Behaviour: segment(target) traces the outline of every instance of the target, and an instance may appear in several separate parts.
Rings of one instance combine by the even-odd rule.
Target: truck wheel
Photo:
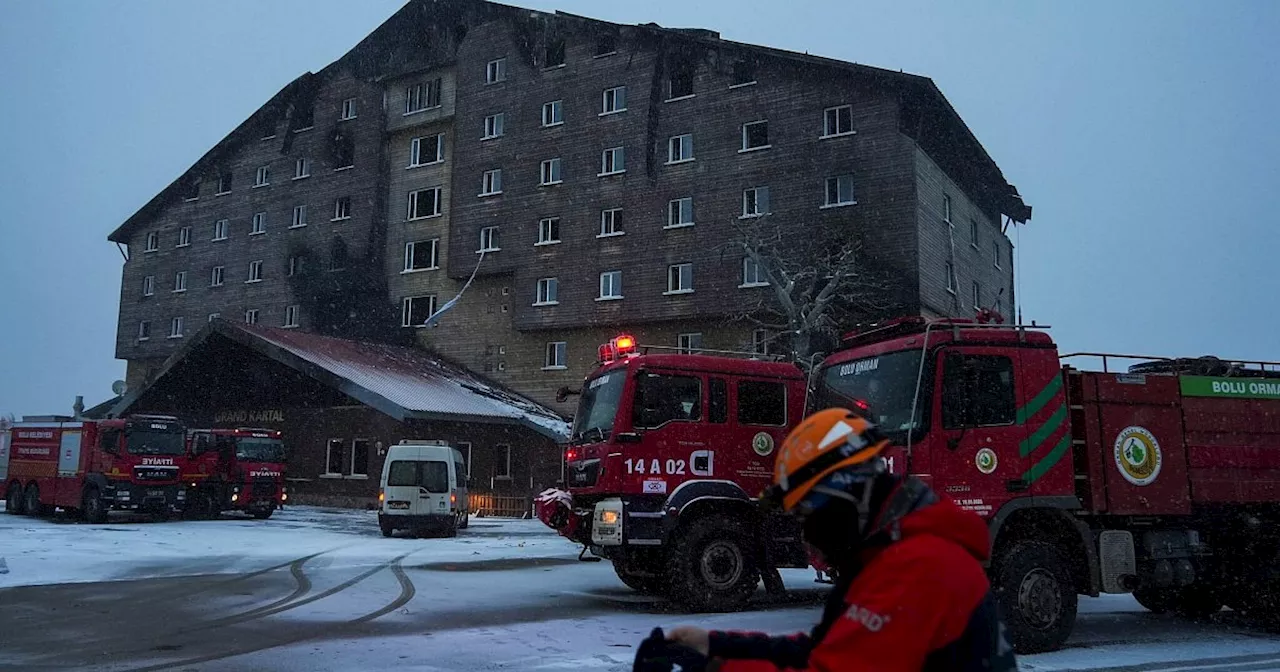
[[[38,517],[47,514],[45,507],[40,503],[38,486],[33,483],[28,485],[25,491],[25,500],[24,507],[28,515]]]
[[[626,562],[615,558],[612,563],[615,572],[619,579],[627,586],[638,593],[648,595],[655,595],[662,594],[666,588],[664,577],[650,573],[639,573],[633,570]]]
[[[16,482],[9,485],[6,492],[6,510],[9,514],[16,515],[24,515],[26,511],[24,497],[23,499],[21,486]]]
[[[273,513],[274,509],[267,509],[265,510],[256,510],[251,513],[252,517],[259,520],[264,520],[270,518]]]
[[[1174,607],[1173,589],[1167,588],[1144,587],[1133,591],[1133,596],[1138,603],[1149,611],[1156,614],[1163,614],[1169,612]]]
[[[104,524],[107,520],[107,509],[102,499],[100,491],[95,487],[89,487],[85,492],[82,498],[82,510],[85,521],[91,524]]]
[[[696,520],[677,536],[673,545],[669,566],[669,595],[675,600],[696,611],[729,611],[741,608],[756,589],[760,580],[750,536],[742,523],[729,517],[717,515]]]
[[[1055,650],[1061,647],[1073,629],[1076,616],[1078,597],[1071,579],[1070,567],[1060,551],[1048,543],[1036,541],[1023,541],[1014,544],[998,557],[993,572],[993,589],[1017,654],[1029,654]]]

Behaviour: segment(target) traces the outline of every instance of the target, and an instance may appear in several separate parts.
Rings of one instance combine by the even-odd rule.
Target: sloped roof
[[[1000,169],[934,82],[927,77],[780,49],[725,40],[714,30],[666,28],[654,23],[638,25],[617,24],[558,11],[552,14],[485,0],[411,0],[351,49],[317,74],[307,72],[289,84],[109,235],[111,242],[126,243],[135,228],[156,215],[165,205],[174,201],[181,185],[198,175],[213,168],[219,160],[250,139],[257,124],[270,115],[280,115],[294,97],[328,73],[346,65],[359,75],[374,80],[410,72],[433,64],[415,60],[413,51],[421,45],[423,31],[415,29],[415,23],[452,13],[469,16],[474,21],[491,20],[500,16],[546,16],[667,35],[713,46],[725,46],[806,65],[829,67],[863,76],[904,93],[936,117],[944,135],[939,142],[944,145],[955,144],[957,164],[968,165],[981,176],[982,188],[1002,212],[1020,223],[1031,218],[1031,207],[1025,203],[1015,187],[1007,181]]]
[[[554,411],[459,366],[443,361],[427,352],[411,348],[328,337],[294,330],[236,323],[216,319],[200,331],[186,345],[167,360],[150,384],[126,395],[111,411],[116,417],[126,412],[150,386],[193,350],[214,336],[226,337],[269,358],[302,373],[396,419],[418,419],[520,424],[557,441],[567,440],[570,425]]]

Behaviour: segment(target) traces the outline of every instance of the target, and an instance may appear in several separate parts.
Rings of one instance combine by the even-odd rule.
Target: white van
[[[455,537],[458,528],[466,528],[468,523],[467,480],[462,452],[442,441],[419,441],[405,440],[389,448],[382,470],[378,517],[382,535],[390,537],[396,529],[410,530],[416,533],[441,533]]]

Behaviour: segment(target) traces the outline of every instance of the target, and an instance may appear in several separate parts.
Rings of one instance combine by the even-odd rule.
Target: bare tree
[[[867,258],[858,237],[842,231],[819,231],[817,227],[799,226],[769,215],[738,220],[736,238],[730,245],[743,253],[756,270],[756,279],[769,284],[770,291],[762,294],[756,303],[747,307],[740,317],[761,327],[787,337],[793,358],[805,367],[810,365],[810,358],[836,341],[840,328],[860,321],[882,317],[893,310],[895,303],[885,266]]]

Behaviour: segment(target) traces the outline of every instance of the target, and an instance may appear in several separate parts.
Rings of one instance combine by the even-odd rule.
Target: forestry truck
[[[64,416],[27,417],[9,428],[7,462],[0,452],[0,481],[5,484],[6,512],[36,516],[51,513],[55,507],[76,511],[92,524],[105,522],[110,509],[153,513],[163,518],[182,509],[187,492],[179,475],[186,473],[185,429],[178,419],[170,416],[136,415],[124,418],[103,420],[78,420]]]
[[[679,354],[652,347],[638,348],[632,336],[623,335],[600,347],[600,366],[585,379],[565,459],[568,492],[549,490],[539,497],[539,518],[596,556],[610,559],[620,580],[637,591],[665,593],[694,609],[716,610],[740,608],[764,577],[767,588],[781,590],[773,568],[809,566],[798,525],[788,517],[761,518],[752,502],[770,482],[776,447],[805,412],[805,378],[797,367],[782,362],[756,360],[730,353]]]
[[[215,518],[224,510],[243,510],[259,520],[269,518],[276,508],[284,504],[287,498],[284,476],[286,457],[280,431],[270,429],[239,428],[235,429],[200,429],[190,431],[189,450],[194,469],[187,476],[192,492],[188,497],[189,512]]]
[[[989,574],[1016,648],[1025,653],[1058,649],[1074,627],[1078,595],[1131,592],[1149,610],[1201,617],[1227,607],[1275,623],[1280,617],[1280,363],[1075,353],[1062,356],[1041,328],[1003,325],[1001,317],[984,312],[977,320],[902,318],[845,337],[842,347],[815,370],[807,411],[840,405],[870,418],[898,443],[891,468],[918,476],[988,522],[994,547]],[[762,519],[746,504],[765,485],[774,447],[789,427],[742,429],[721,409],[730,389],[737,409],[766,407],[758,390],[730,384],[728,357],[635,354],[629,337],[602,349],[604,364],[587,378],[567,457],[568,493],[549,491],[540,499],[540,518],[597,555],[613,559],[620,578],[637,589],[666,588],[673,597],[696,607],[737,607],[756,586],[756,569],[804,564],[792,526]],[[797,422],[804,390],[799,371],[780,363],[740,362],[785,385],[788,404],[784,426]],[[694,471],[692,450],[715,450],[714,471],[706,460]],[[649,406],[679,400],[682,408],[651,416]],[[1115,360],[1137,362],[1117,372]]]

